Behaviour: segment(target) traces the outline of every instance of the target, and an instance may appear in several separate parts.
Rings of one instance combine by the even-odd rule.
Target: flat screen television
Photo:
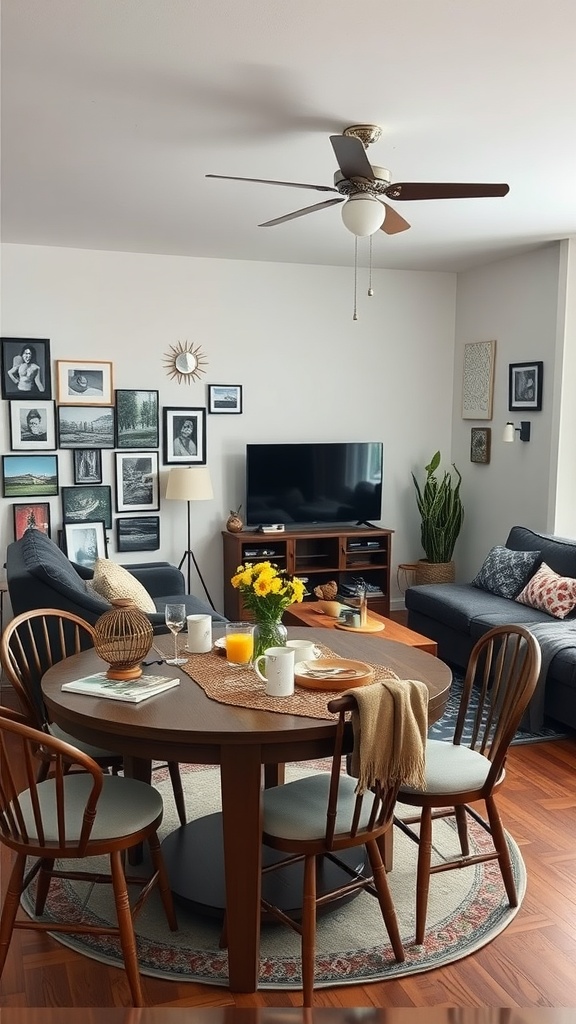
[[[276,523],[294,527],[317,524],[321,525],[368,524],[381,518],[383,442],[329,443],[277,443],[248,444],[246,452],[246,498],[247,524],[252,527]]]

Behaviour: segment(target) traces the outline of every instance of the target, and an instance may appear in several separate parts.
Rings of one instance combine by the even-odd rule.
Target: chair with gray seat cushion
[[[490,629],[474,646],[468,664],[452,743],[428,739],[426,746],[426,786],[420,790],[401,786],[397,797],[401,804],[419,808],[419,814],[394,818],[395,824],[418,845],[418,858],[416,888],[416,944],[424,941],[431,874],[490,860],[498,861],[510,907],[517,907],[517,896],[507,843],[495,798],[505,779],[505,762],[509,746],[536,687],[540,670],[541,656],[539,644],[528,630],[517,624]],[[448,816],[455,817],[461,854],[452,859],[432,865],[433,819]],[[470,854],[467,826],[467,815],[478,822],[492,838],[492,847],[484,853]],[[469,804],[484,800],[487,813],[487,821]],[[473,692],[478,700],[470,728],[469,709]],[[463,739],[465,726],[470,729],[470,740]]]
[[[29,725],[75,746],[91,757],[102,767],[110,767],[115,774],[122,765],[122,754],[95,747],[67,733],[50,720],[42,695],[41,686],[42,676],[51,666],[80,651],[93,647],[94,630],[91,625],[72,613],[50,609],[39,609],[17,616],[7,625],[0,642],[0,663],[18,698],[19,703]],[[186,824],[187,818],[178,762],[167,762],[181,825]],[[39,780],[45,779],[50,768],[50,757],[41,749],[39,753],[40,763]]]
[[[0,842],[16,853],[0,920],[0,977],[4,968],[14,928],[118,935],[134,1006],[144,1006],[132,916],[157,884],[170,930],[177,930],[177,925],[170,888],[157,834],[163,813],[162,799],[158,791],[142,782],[120,776],[105,776],[94,760],[73,746],[26,725],[23,715],[0,707]],[[94,882],[112,882],[119,926],[110,928],[78,921],[42,921],[17,918],[21,894],[37,876],[35,913],[38,918],[43,914],[52,878],[71,877]],[[146,839],[148,843],[154,871],[151,878],[126,878],[124,869],[125,852]],[[101,855],[109,856],[110,874],[71,870],[70,862]],[[53,775],[38,783],[33,756],[40,745],[46,748],[52,757]],[[143,891],[132,910],[129,902],[126,882],[137,882]],[[71,775],[68,769],[71,762],[83,770]],[[37,858],[25,876],[27,857]],[[17,777],[25,775],[25,789],[18,785]],[[55,869],[55,861],[69,862]]]

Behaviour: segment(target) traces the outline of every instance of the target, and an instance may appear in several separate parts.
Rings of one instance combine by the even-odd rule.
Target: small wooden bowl
[[[296,685],[313,690],[338,691],[371,684],[374,680],[374,669],[366,663],[360,661],[345,659],[323,658],[312,661],[305,661],[297,663],[294,676]]]

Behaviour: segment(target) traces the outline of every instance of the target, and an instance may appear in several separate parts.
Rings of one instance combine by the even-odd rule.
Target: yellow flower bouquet
[[[285,645],[287,633],[281,622],[282,612],[291,604],[302,601],[306,592],[305,582],[296,576],[291,576],[269,561],[239,565],[231,581],[232,586],[240,591],[244,605],[252,614],[257,625],[255,640],[254,658],[264,651],[267,647]]]

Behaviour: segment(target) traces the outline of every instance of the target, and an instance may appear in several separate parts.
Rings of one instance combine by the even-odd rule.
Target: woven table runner
[[[213,650],[209,653],[189,655],[186,663],[180,668],[200,686],[209,698],[224,704],[320,719],[331,719],[336,717],[328,712],[326,706],[329,701],[341,695],[345,691],[313,690],[296,687],[293,696],[280,698],[268,696],[265,692],[264,685],[252,668],[230,668],[224,656]],[[173,638],[167,635],[155,636],[153,647],[162,657],[173,657]],[[379,665],[371,665],[375,672],[374,681],[399,677],[390,669]],[[323,644],[317,644],[323,657],[336,658],[342,657]],[[185,657],[188,652],[180,651],[179,656]]]

